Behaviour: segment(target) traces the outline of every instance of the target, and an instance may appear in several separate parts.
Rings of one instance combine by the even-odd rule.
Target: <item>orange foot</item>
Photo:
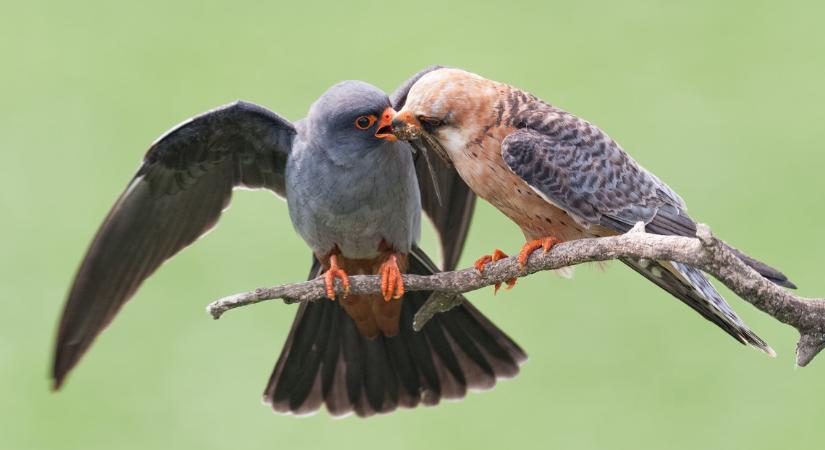
[[[552,236],[541,239],[533,240],[526,243],[521,249],[518,257],[520,269],[523,271],[529,258],[532,253],[539,248],[543,248],[546,254],[555,245],[562,242],[561,240]]]
[[[495,249],[492,255],[485,255],[478,259],[474,264],[475,268],[480,272],[478,273],[483,273],[484,267],[486,264],[493,263],[504,258],[508,257],[508,255],[498,249]],[[506,281],[507,289],[512,289],[516,283],[517,279],[514,278]],[[501,286],[501,283],[497,283],[494,288],[494,295],[497,293]]]
[[[400,299],[404,294],[404,289],[402,275],[397,263],[397,257],[395,253],[390,253],[385,262],[381,264],[379,271],[381,278],[381,291],[385,301],[389,301],[392,299]]]
[[[329,258],[330,268],[324,273],[327,297],[332,300],[335,300],[336,296],[334,285],[335,278],[339,278],[341,280],[344,290],[342,297],[343,298],[347,296],[350,289],[350,285],[348,277],[345,271],[339,268],[337,262],[337,256],[332,254]]]

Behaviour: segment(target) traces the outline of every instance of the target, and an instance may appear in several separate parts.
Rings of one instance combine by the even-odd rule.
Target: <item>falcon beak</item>
[[[437,154],[446,165],[451,165],[451,161],[447,152],[437,138],[423,129],[420,122],[415,115],[407,111],[402,108],[402,111],[396,114],[392,122],[392,126],[393,132],[398,139],[409,141],[415,149],[419,146],[414,143],[419,142],[427,149]]]
[[[382,113],[377,126],[375,137],[389,141],[396,141],[397,139],[393,132],[393,119],[396,114],[392,107],[387,107]]]
[[[408,111],[403,111],[397,114],[396,114],[392,122],[393,133],[400,139],[405,140],[411,140],[418,139],[421,135],[423,131],[420,123],[415,116]]]

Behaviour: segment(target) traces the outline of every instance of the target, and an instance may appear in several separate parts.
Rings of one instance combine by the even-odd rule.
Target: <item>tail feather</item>
[[[752,268],[766,279],[780,286],[792,289],[796,289],[798,287],[792,282],[780,271],[758,260],[747,255],[735,248],[728,246],[731,251],[743,262]]]
[[[708,280],[699,270],[681,263],[661,261],[622,259],[624,263],[680,300],[743,344],[751,345],[774,357],[774,350],[742,321]]]
[[[500,379],[515,376],[526,356],[521,348],[466,301],[461,305],[432,319],[420,333],[412,329],[413,316],[429,297],[429,292],[408,292],[403,299],[399,334],[393,337],[380,336],[374,339],[368,339],[359,334],[355,324],[338,302],[323,300],[301,303],[288,338],[264,393],[264,400],[278,412],[300,414],[315,413],[324,403],[331,415],[339,416],[353,412],[362,417],[393,411],[399,407],[412,408],[420,404],[433,405],[444,399],[464,398],[468,389],[489,389]],[[437,271],[436,266],[420,249],[415,248],[410,256],[410,273],[426,275]],[[315,261],[309,277],[314,279],[322,270]]]

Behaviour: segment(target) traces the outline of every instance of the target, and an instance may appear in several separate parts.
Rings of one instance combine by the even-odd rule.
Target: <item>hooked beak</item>
[[[402,111],[394,116],[392,123],[392,128],[393,132],[399,139],[406,140],[411,140],[418,139],[421,135],[423,130],[420,123],[415,116],[408,111]]]
[[[416,116],[409,111],[405,111],[402,107],[402,111],[396,114],[392,122],[392,129],[394,134],[401,140],[409,141],[414,148],[418,148],[418,141],[426,148],[437,154],[445,164],[450,165],[451,161],[447,152],[435,136],[424,130]]]
[[[387,107],[382,113],[377,126],[375,137],[388,140],[389,141],[396,141],[397,137],[393,133],[393,120],[396,114],[392,107]]]
[[[451,162],[446,152],[436,138],[422,128],[420,121],[411,112],[403,110],[396,115],[392,122],[392,126],[393,132],[399,139],[408,141],[414,151],[423,157],[425,163],[429,174],[431,178],[431,185],[434,190],[438,204],[442,205],[442,200],[439,185],[439,177],[428,154],[430,150],[435,152],[440,158],[446,167],[451,167]]]

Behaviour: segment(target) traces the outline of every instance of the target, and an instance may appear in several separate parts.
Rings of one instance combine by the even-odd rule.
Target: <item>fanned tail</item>
[[[519,365],[527,359],[523,350],[468,302],[435,317],[419,333],[412,330],[413,315],[429,297],[430,292],[407,292],[403,299],[399,333],[393,337],[379,336],[374,339],[368,339],[359,334],[354,323],[337,301],[319,300],[301,304],[283,350],[264,393],[264,400],[276,411],[289,414],[307,414],[315,412],[324,404],[332,415],[339,416],[354,412],[361,417],[390,412],[400,407],[413,408],[420,404],[435,405],[442,399],[456,399],[464,397],[469,389],[490,389],[498,379],[513,377],[519,372]],[[414,248],[410,256],[410,273],[427,275],[437,272],[436,267],[420,249]],[[315,262],[309,278],[313,279],[321,272],[321,266]]]

